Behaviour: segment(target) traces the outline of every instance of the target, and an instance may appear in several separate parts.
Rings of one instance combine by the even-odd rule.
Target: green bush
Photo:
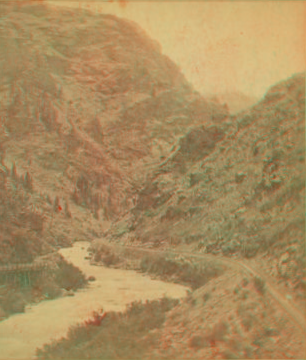
[[[250,244],[246,244],[244,248],[244,255],[246,258],[250,258],[255,257],[258,252],[260,248],[260,245],[256,243],[248,243]]]
[[[119,257],[112,253],[107,255],[102,258],[102,261],[105,266],[109,266],[114,265],[120,262],[121,261]]]
[[[277,329],[269,327],[265,327],[264,331],[264,335],[268,337],[272,336],[276,336],[280,333],[279,332]]]
[[[254,285],[256,289],[259,293],[263,295],[265,293],[266,289],[265,285],[265,281],[259,277],[255,277],[254,280]]]
[[[210,343],[218,341],[224,341],[225,336],[228,334],[229,330],[229,325],[227,322],[220,320],[219,322],[215,324],[211,330],[209,331],[208,332],[205,337],[207,341],[211,342]]]
[[[85,275],[76,267],[62,258],[59,262],[58,264],[58,268],[55,275],[55,283],[58,287],[63,288],[67,290],[75,290],[79,288],[82,288],[87,282]]]
[[[59,286],[53,281],[51,280],[46,280],[48,281],[44,282],[41,288],[42,295],[43,294],[49,299],[54,299],[60,296],[61,294],[61,290]]]
[[[242,282],[242,286],[245,287],[249,284],[249,279],[245,277],[246,278],[243,278]]]
[[[142,259],[140,266],[141,271],[159,275],[166,279],[170,277],[175,281],[188,285],[192,287],[192,289],[196,289],[202,286],[206,283],[213,278],[220,276],[224,270],[218,264],[202,265],[198,265],[189,263],[185,263],[177,262],[173,260],[165,258],[161,256],[149,257],[147,256]]]
[[[246,317],[242,319],[242,323],[246,330],[249,331],[251,328],[253,324],[253,321],[252,316],[249,315],[247,316]]]
[[[222,358],[225,359],[237,359],[237,355],[229,350],[225,350],[222,354]]]
[[[25,299],[23,295],[18,289],[10,288],[9,287],[0,302],[0,304],[5,313],[10,314],[16,313],[20,313],[24,312],[26,303]]]
[[[207,346],[207,342],[205,338],[205,336],[198,335],[194,335],[196,336],[191,337],[189,341],[189,347],[190,347],[197,350],[202,348],[206,346]]]
[[[210,293],[205,293],[203,296],[203,301],[206,302],[210,299],[211,295]]]

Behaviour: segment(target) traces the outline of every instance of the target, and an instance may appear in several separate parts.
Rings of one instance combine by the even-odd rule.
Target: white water
[[[65,336],[69,327],[90,317],[93,311],[98,309],[122,311],[128,303],[137,300],[150,300],[159,298],[165,295],[175,298],[180,298],[186,295],[187,288],[179,285],[166,283],[161,281],[153,280],[136,272],[128,270],[120,270],[90,265],[88,260],[83,259],[87,254],[88,242],[78,242],[71,248],[65,248],[60,251],[64,257],[82,270],[87,276],[94,275],[97,281],[90,283],[88,288],[79,290],[74,297],[66,297],[44,301],[31,307],[23,314],[17,314],[5,320],[0,323],[0,360],[20,359],[29,360],[34,358],[36,350],[52,340]]]

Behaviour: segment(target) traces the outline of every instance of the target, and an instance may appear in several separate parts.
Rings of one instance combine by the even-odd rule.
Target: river
[[[65,336],[69,327],[83,321],[89,317],[93,311],[102,308],[106,311],[114,310],[119,311],[125,309],[126,304],[136,300],[150,300],[159,298],[165,295],[175,298],[185,297],[187,288],[183,286],[150,279],[150,278],[134,271],[115,269],[90,265],[89,261],[84,259],[87,254],[88,242],[76,242],[73,247],[61,249],[60,253],[70,262],[81,269],[88,276],[93,275],[97,280],[89,283],[88,287],[77,291],[74,297],[64,297],[53,300],[46,300],[27,308],[25,313],[13,315],[0,323],[0,360],[19,359],[29,360],[35,358],[36,349],[51,341]]]

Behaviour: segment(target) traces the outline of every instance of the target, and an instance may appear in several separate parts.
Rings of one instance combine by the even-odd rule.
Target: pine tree
[[[51,205],[52,205],[52,201],[48,193],[46,196],[46,201]]]
[[[55,197],[53,208],[54,212],[58,213],[61,209],[60,204],[60,200],[58,196],[56,196],[56,199]]]
[[[29,173],[30,172],[26,172],[26,173],[23,180],[23,184],[24,188],[30,191],[34,190],[33,189],[33,182],[31,177]]]
[[[99,220],[99,214],[98,209],[95,209],[94,212],[94,218],[98,220]]]
[[[19,179],[18,178],[17,171],[15,163],[13,163],[11,170],[11,177],[15,180]]]
[[[68,201],[65,202],[65,207],[64,209],[65,215],[67,218],[71,218],[71,213],[69,209]]]
[[[74,189],[73,194],[72,192],[71,199],[76,203],[74,204],[80,205],[81,200],[80,199],[79,193],[77,189]]]

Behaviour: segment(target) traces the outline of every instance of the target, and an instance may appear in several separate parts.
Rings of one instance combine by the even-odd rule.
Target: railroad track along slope
[[[213,260],[217,260],[221,262],[230,264],[238,269],[243,269],[247,271],[254,276],[258,277],[265,281],[265,287],[267,292],[275,299],[278,304],[303,331],[306,335],[306,320],[304,314],[298,309],[281,294],[267,279],[264,275],[247,264],[245,262],[227,258],[208,254],[197,254],[190,252],[170,251],[168,250],[164,251],[142,248],[135,246],[129,246],[119,245],[122,247],[141,250],[141,251],[159,254],[162,253],[187,256],[202,259]]]

